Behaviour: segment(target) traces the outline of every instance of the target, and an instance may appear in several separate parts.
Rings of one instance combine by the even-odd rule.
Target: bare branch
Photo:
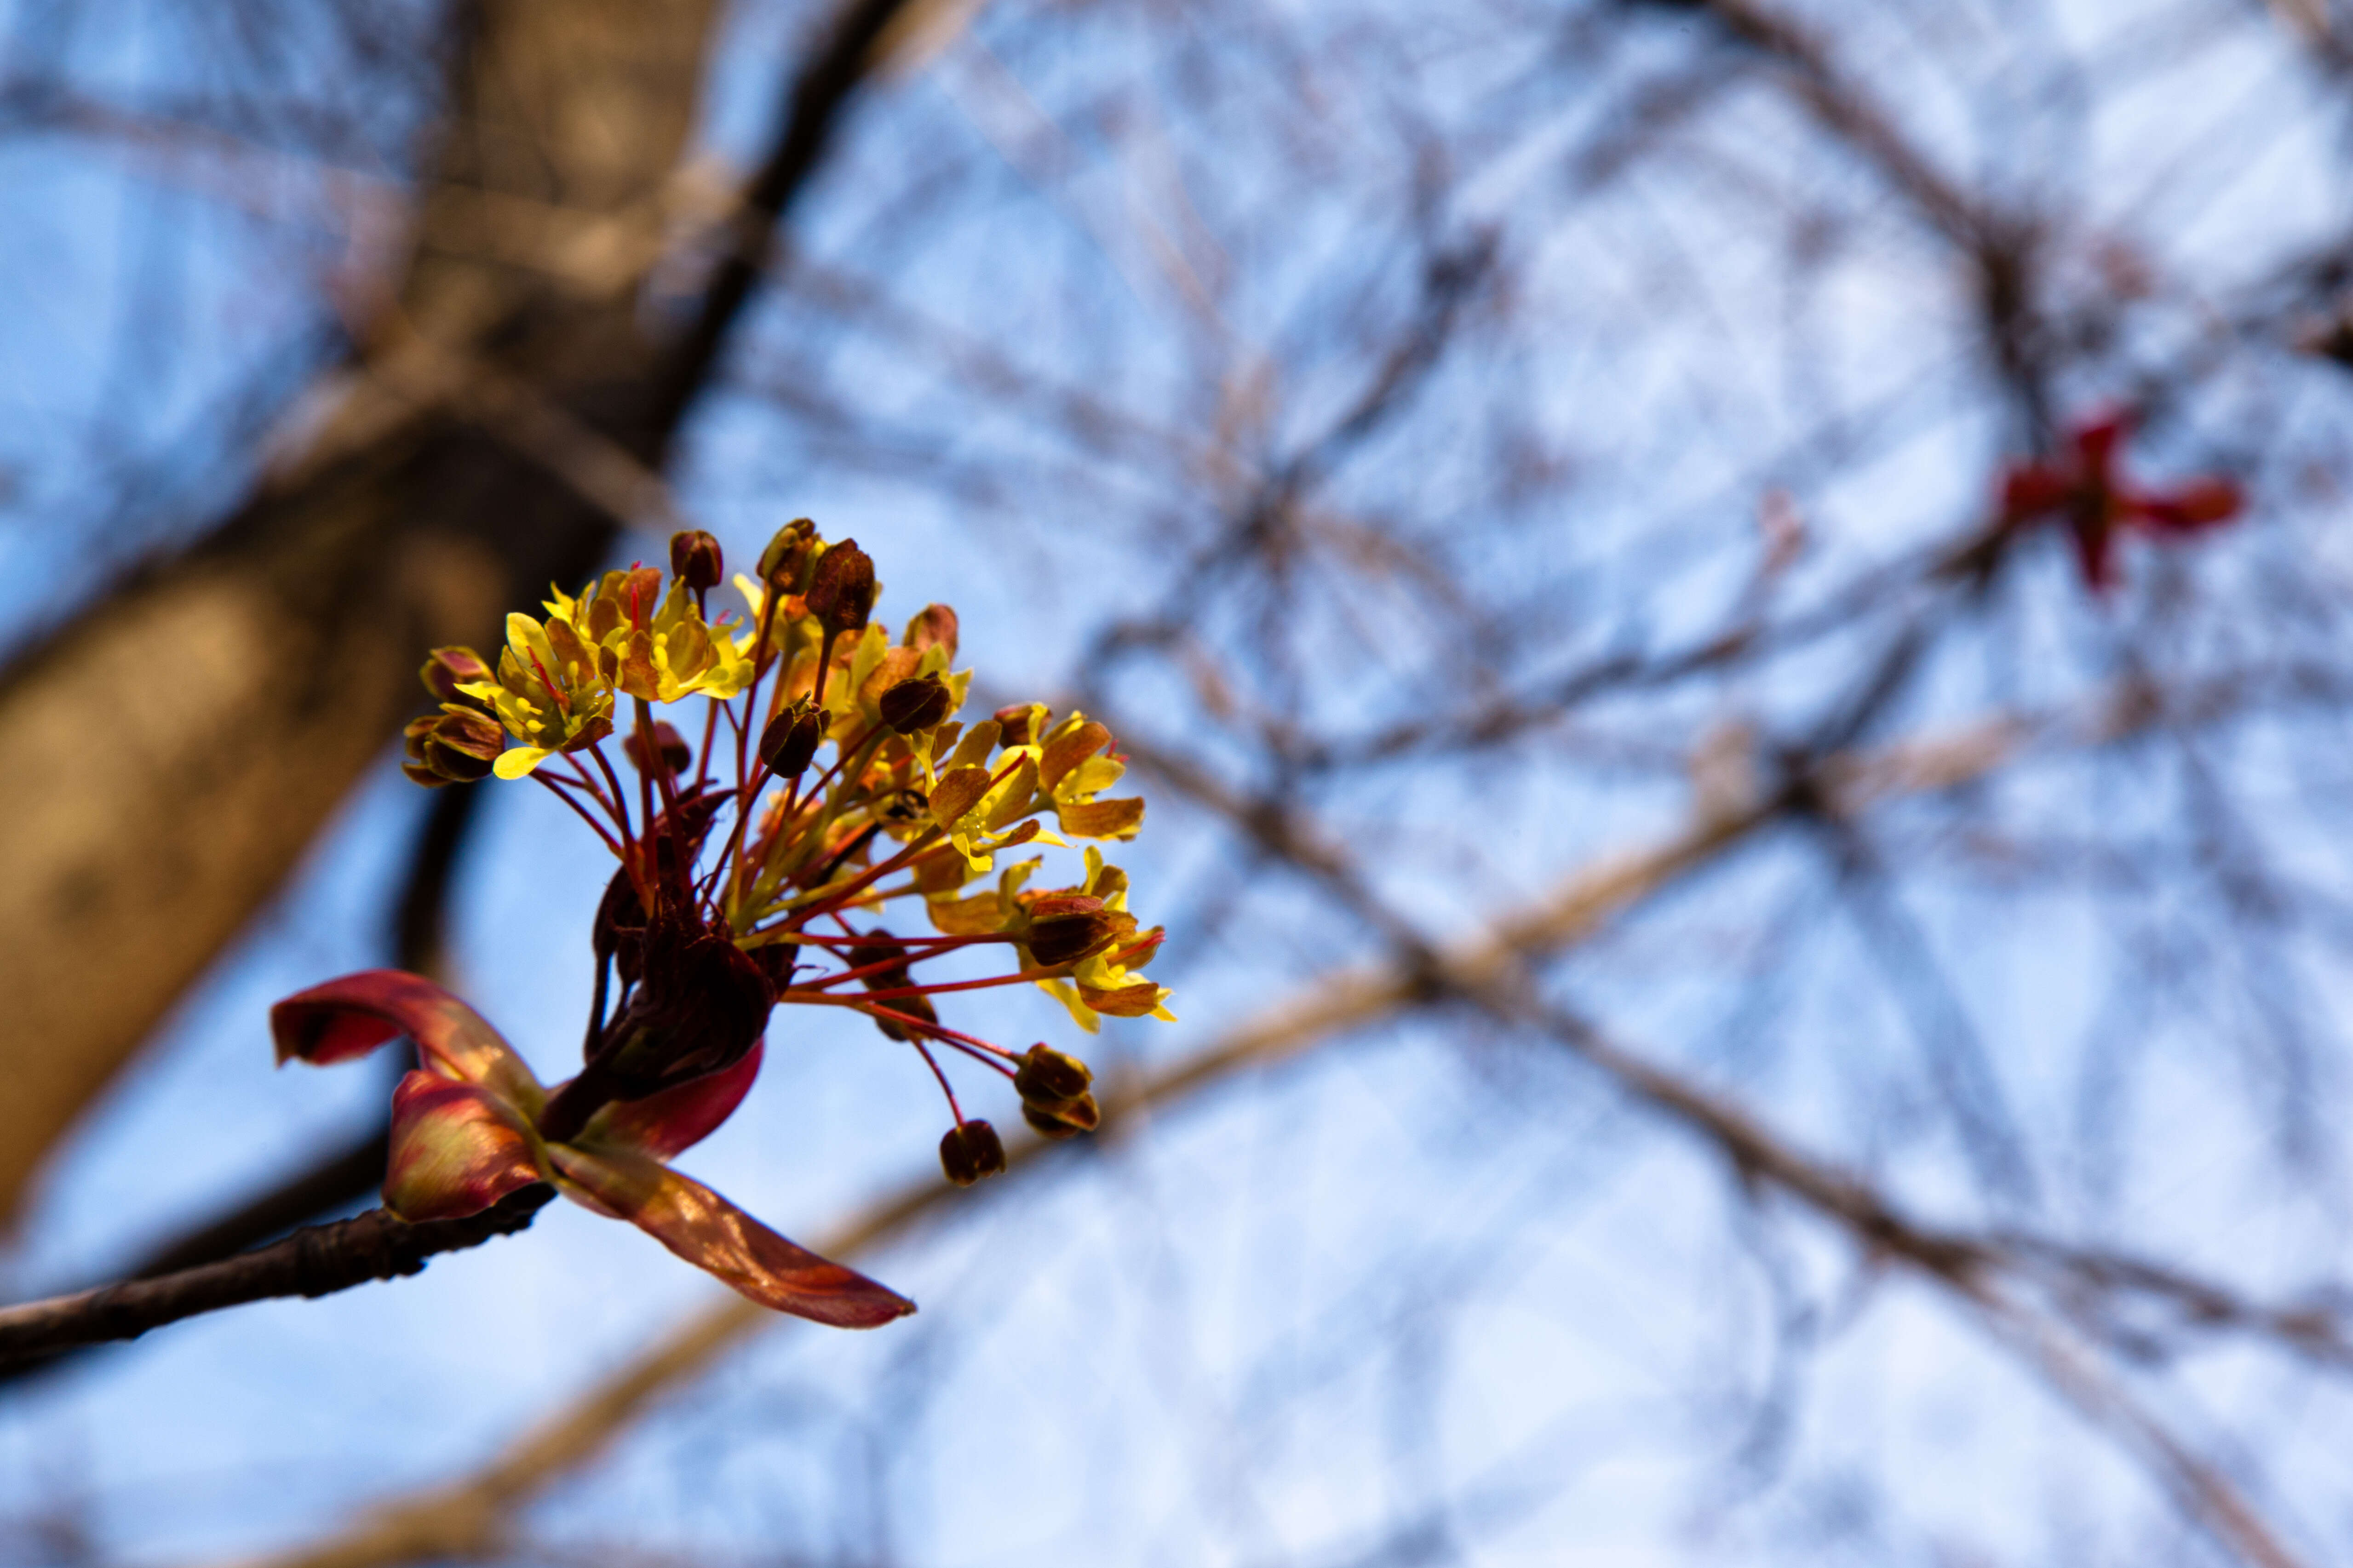
[[[554,1188],[542,1184],[521,1190],[475,1216],[411,1225],[380,1208],[349,1220],[300,1229],[280,1242],[244,1255],[174,1273],[0,1309],[0,1363],[88,1344],[136,1338],[150,1330],[201,1314],[276,1297],[321,1297],[370,1282],[417,1274],[432,1256],[472,1247],[528,1227],[537,1211],[554,1196]]]

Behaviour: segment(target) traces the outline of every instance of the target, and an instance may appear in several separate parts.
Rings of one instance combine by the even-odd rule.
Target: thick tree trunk
[[[676,412],[646,390],[667,371],[661,345],[643,330],[629,256],[650,254],[664,193],[687,145],[715,12],[712,0],[488,0],[470,9],[454,102],[418,214],[412,263],[358,362],[332,379],[311,440],[189,555],[132,581],[0,675],[0,952],[8,997],[0,1017],[0,1213],[13,1213],[39,1157],[142,1041],[177,996],[277,889],[324,819],[423,698],[413,673],[429,644],[492,641],[503,608],[592,566],[611,535],[612,516],[551,465],[551,445],[568,441],[621,474],[661,451]]]

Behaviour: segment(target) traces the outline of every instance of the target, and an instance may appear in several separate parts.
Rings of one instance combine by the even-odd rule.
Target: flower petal
[[[545,1096],[534,1077],[501,1037],[473,1008],[440,985],[419,975],[395,970],[370,970],[346,975],[290,995],[271,1008],[271,1026],[280,1064],[296,1057],[318,1066],[355,1058],[404,1034],[417,1041],[430,1070],[441,1077],[482,1086],[517,1107],[526,1117],[536,1117]]]
[[[1108,989],[1095,988],[1082,982],[1077,984],[1078,994],[1083,1003],[1097,1013],[1124,1017],[1149,1016],[1160,1009],[1169,991],[1148,981],[1144,981]]]
[[[1112,741],[1109,728],[1094,721],[1085,721],[1061,731],[1044,746],[1038,766],[1039,786],[1050,794],[1068,773]]]
[[[771,1230],[716,1193],[638,1152],[554,1143],[549,1150],[562,1189],[594,1209],[628,1218],[679,1256],[712,1274],[744,1295],[771,1309],[839,1328],[874,1328],[914,1310],[913,1303],[862,1276],[807,1251]]]
[[[1058,826],[1074,837],[1083,838],[1133,838],[1140,829],[1146,805],[1142,797],[1124,797],[1082,804],[1060,805],[1057,809]]]
[[[485,1089],[424,1071],[411,1071],[402,1080],[394,1093],[389,1165],[382,1194],[385,1207],[409,1222],[459,1218],[480,1213],[511,1193],[551,1177],[543,1162],[543,1147],[518,1110]]]
[[[987,768],[977,766],[955,766],[941,774],[937,786],[930,794],[929,804],[936,818],[943,826],[951,827],[987,794],[991,775]]]
[[[666,1161],[702,1140],[730,1116],[750,1089],[759,1070],[764,1054],[764,1040],[733,1065],[636,1101],[609,1104],[592,1117],[578,1142],[591,1146],[631,1149]]]
[[[554,754],[552,748],[531,745],[511,747],[502,752],[493,763],[493,773],[500,780],[512,781],[527,775],[549,756]]]

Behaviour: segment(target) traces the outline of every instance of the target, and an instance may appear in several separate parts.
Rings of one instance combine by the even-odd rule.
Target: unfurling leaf
[[[553,1145],[550,1152],[561,1187],[589,1206],[637,1224],[678,1256],[711,1273],[752,1300],[774,1310],[841,1328],[875,1328],[915,1310],[913,1303],[853,1270],[818,1257],[773,1231],[720,1194],[632,1150]]]
[[[384,1206],[409,1222],[460,1218],[480,1213],[513,1191],[550,1178],[542,1160],[542,1144],[515,1107],[484,1089],[425,1071],[411,1071],[402,1079],[394,1095],[389,1166],[383,1191]]]
[[[581,1137],[586,1143],[629,1145],[665,1161],[699,1142],[729,1117],[754,1084],[764,1058],[763,1040],[732,1066],[634,1101],[609,1103],[590,1120]]]
[[[403,1035],[416,1040],[428,1069],[438,1076],[481,1086],[517,1107],[526,1117],[537,1115],[543,1095],[534,1077],[497,1032],[475,1010],[443,987],[421,976],[393,969],[358,972],[303,991],[279,1002],[270,1012],[278,1062],[298,1058],[314,1065],[328,1065],[358,1058]]]

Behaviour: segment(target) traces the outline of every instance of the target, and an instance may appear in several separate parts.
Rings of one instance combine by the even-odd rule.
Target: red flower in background
[[[2128,481],[2118,469],[2119,449],[2131,430],[2131,416],[2117,413],[2077,426],[2070,437],[2071,450],[2056,460],[2012,465],[2003,479],[2000,526],[2010,531],[2044,519],[2061,521],[2072,531],[2079,564],[2087,585],[2103,591],[2114,582],[2112,549],[2118,531],[2131,529],[2159,537],[2185,537],[2224,523],[2238,516],[2244,501],[2237,485],[2225,478],[2201,477],[2167,489],[2144,489]]]

